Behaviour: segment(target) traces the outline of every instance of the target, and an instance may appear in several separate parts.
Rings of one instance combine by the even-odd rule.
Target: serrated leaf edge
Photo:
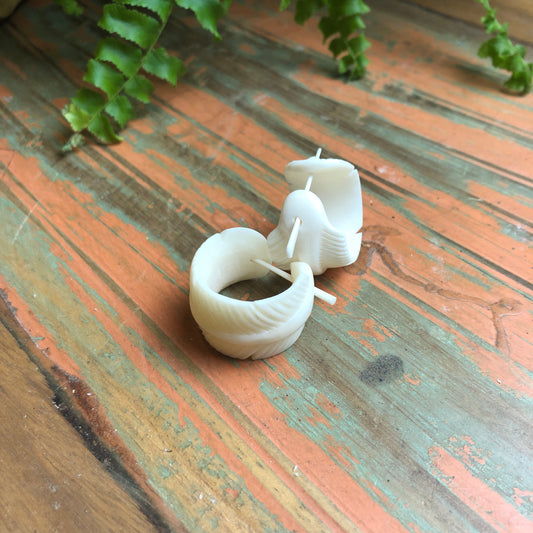
[[[144,69],[144,61],[154,50],[159,38],[169,19],[172,9],[169,9],[167,18],[159,22],[155,16],[145,15],[158,23],[158,32],[153,36],[149,45],[144,48],[138,47],[142,52],[141,60],[137,62],[135,72],[128,76],[114,62],[95,58],[90,59],[88,65],[92,62],[99,62],[115,70],[117,74],[123,77],[123,82],[114,92],[106,91],[105,88],[94,86],[105,94],[104,102],[91,116],[72,101],[63,109],[62,113],[73,129],[74,133],[64,146],[65,151],[74,148],[79,142],[73,142],[74,136],[80,135],[84,130],[88,131],[101,141],[108,143],[120,142],[121,138],[115,131],[109,119],[115,120],[122,130],[133,116],[118,120],[109,109],[113,107],[114,99],[122,96],[126,98],[134,98],[148,104],[153,86],[149,80],[140,74],[141,70],[157,76],[157,74]],[[134,94],[128,90],[128,84],[135,78],[139,80],[146,80],[144,91],[138,91]],[[92,117],[76,124],[73,120],[73,115],[79,116],[84,114]],[[179,59],[175,58],[179,63],[178,76],[184,71],[184,65]],[[158,47],[157,50],[163,50],[168,57],[173,57],[162,47]],[[119,42],[123,42],[116,37],[108,36],[103,39],[115,39]],[[131,41],[122,37],[126,43]],[[159,78],[168,81],[164,76]],[[94,93],[93,89],[87,89]]]

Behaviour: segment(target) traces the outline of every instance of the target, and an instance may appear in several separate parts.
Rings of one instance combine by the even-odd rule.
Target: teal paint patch
[[[518,243],[522,243],[530,246],[533,241],[533,235],[523,224],[519,223],[513,224],[502,220],[498,220],[499,225],[502,231],[502,233],[510,237]],[[514,247],[512,247],[510,253],[513,253]]]
[[[513,179],[504,177],[494,169],[478,165],[479,162],[453,150],[446,150],[441,144],[417,135],[388,122],[384,117],[374,113],[368,113],[361,120],[361,125],[367,132],[367,136],[363,137],[360,142],[367,149],[379,154],[382,158],[393,162],[409,176],[436,192],[441,191],[470,206],[479,209],[477,197],[465,194],[471,181],[490,188],[511,198],[530,203],[531,194],[527,186]],[[400,84],[394,84],[389,90],[394,92],[389,96],[392,101],[402,100]],[[452,118],[460,123],[464,120],[464,115],[455,116]],[[419,104],[423,103],[427,95],[418,96]],[[442,154],[442,159],[435,159],[434,153]],[[471,127],[480,128],[482,124],[476,123]]]
[[[215,156],[205,159],[205,155],[190,147],[180,145],[178,155],[167,143],[163,143],[163,149],[156,154],[152,153],[147,155],[155,164],[164,168],[174,176],[176,184],[185,191],[191,189],[205,200],[205,208],[211,213],[221,212],[240,226],[243,222],[238,212],[227,212],[216,202],[198,188],[197,184],[200,183],[223,190],[231,198],[237,198],[246,204],[253,205],[255,209],[271,222],[275,221],[279,215],[279,211],[271,206],[264,196],[261,190],[254,187],[232,169],[219,163],[212,162]],[[231,159],[241,168],[257,174],[258,170],[252,163],[261,167],[259,171],[261,175],[267,182],[272,182],[275,178],[268,179],[275,171],[263,163],[253,159],[240,148],[202,124],[190,118],[182,110],[175,110],[184,120],[192,124],[197,140],[210,147],[214,154],[222,150],[227,150]],[[182,165],[184,169],[188,169],[195,176],[192,181],[186,172],[184,176],[167,165],[165,160],[171,160]],[[138,133],[141,146],[145,145],[149,146],[153,144],[153,134]],[[188,130],[186,134],[190,135],[192,131]],[[167,116],[163,114],[162,119]]]
[[[25,214],[15,207],[5,198],[0,198],[0,209],[5,228],[0,234],[0,273],[30,307],[35,316],[48,330],[54,343],[71,356],[87,384],[95,393],[122,439],[146,470],[147,475],[154,488],[175,508],[180,519],[192,530],[196,524],[195,509],[191,508],[190,502],[179,501],[174,491],[164,484],[180,471],[182,463],[208,466],[203,470],[207,484],[211,484],[213,492],[219,491],[220,479],[239,490],[243,504],[253,507],[257,517],[264,525],[266,530],[276,523],[276,517],[270,513],[263,503],[256,500],[247,488],[243,479],[232,471],[212,449],[204,444],[195,426],[187,419],[180,423],[180,408],[163,394],[132,362],[98,320],[97,314],[110,312],[110,318],[116,317],[116,312],[109,303],[98,300],[101,306],[95,314],[91,313],[72,292],[66,281],[66,277],[79,278],[66,262],[59,260],[52,251],[49,239]],[[160,415],[154,419],[158,425],[158,437],[168,443],[168,449],[175,448],[180,454],[175,462],[169,462],[166,452],[162,449],[156,458],[148,455],[142,444],[147,435],[142,427],[129,425],[120,409],[114,407],[117,390],[126,395],[134,395],[138,406]],[[34,296],[35,287],[44,283],[54,289],[53,293],[65,304],[61,306],[38,295]],[[159,358],[148,345],[140,338],[138,346],[152,360]],[[171,385],[176,389],[185,386],[178,375],[173,372]],[[108,380],[97,379],[102,372],[107,374]],[[62,335],[66,329],[70,335]]]
[[[459,322],[429,305],[396,283],[390,278],[386,277],[374,272],[374,276],[380,281],[393,289],[413,303],[423,312],[425,312],[448,325],[452,331],[455,330],[462,335],[474,341],[485,350],[489,352],[500,353],[495,346],[466,328]],[[420,344],[420,340],[417,336],[424,335],[428,338],[423,340],[431,344],[433,339],[438,339],[443,341],[450,346],[451,353],[454,353],[457,349],[455,345],[456,340],[456,336],[451,333],[444,330],[437,325],[431,322],[427,326],[432,332],[428,335],[424,329],[415,324],[412,329],[415,335],[412,342]]]
[[[62,160],[58,162],[49,156],[51,151],[44,152],[37,146],[30,146],[22,150],[24,157],[37,158],[42,172],[51,182],[58,181],[68,183],[90,198],[86,201],[76,199],[71,195],[72,201],[77,203],[103,224],[100,212],[109,213],[125,224],[133,227],[149,241],[159,243],[171,259],[182,272],[187,271],[190,265],[191,257],[182,253],[183,248],[180,244],[181,233],[180,226],[188,226],[189,210],[180,210],[172,197],[153,190],[153,201],[160,203],[153,209],[149,209],[144,189],[124,174],[123,170],[119,171],[112,160],[104,160],[104,163],[112,166],[115,170],[105,173],[98,171],[80,159]],[[168,224],[165,234],[161,234],[160,228],[155,228],[149,216],[160,217],[162,212],[167,212]],[[175,281],[148,257],[142,257],[169,281]],[[16,132],[9,132],[7,136],[10,145],[17,146]],[[105,226],[121,240],[125,239],[115,227]]]
[[[169,462],[168,466],[162,465],[160,465],[157,469],[159,476],[164,480],[166,480],[175,474],[173,470],[172,469],[173,462]]]
[[[317,341],[322,333],[346,327],[350,315],[336,316],[315,311],[299,341],[288,352],[287,357],[294,369],[289,377],[278,373],[274,385],[266,378],[262,381],[260,390],[285,419],[288,426],[307,436],[340,468],[346,472],[392,515],[406,527],[413,523],[422,530],[433,530],[439,524],[420,521],[417,506],[433,505],[436,514],[443,512],[454,515],[446,494],[435,489],[435,479],[428,459],[428,450],[437,445],[457,455],[457,444],[451,439],[457,435],[468,435],[483,452],[484,464],[472,460],[465,466],[485,483],[492,478],[501,480],[498,492],[513,505],[514,487],[525,487],[524,468],[533,454],[524,448],[524,457],[517,463],[513,457],[516,444],[513,435],[520,431],[533,406],[531,400],[517,400],[512,393],[503,391],[476,369],[475,365],[462,351],[453,334],[362,280],[358,299],[346,311],[362,317],[361,303],[365,302],[365,314],[379,326],[395,333],[391,337],[377,338],[365,337],[365,345],[341,335],[346,344],[338,346]],[[392,354],[401,359],[405,375],[415,374],[420,378],[415,386],[407,379],[395,379],[378,387],[359,378],[367,365],[378,358],[374,353]],[[419,457],[427,466],[427,470],[418,472],[416,484],[406,493],[404,480],[412,478],[410,457]],[[489,408],[470,400],[480,393],[500,397],[497,412],[488,412]],[[495,436],[491,428],[495,416],[505,418],[506,430]],[[343,416],[333,416],[323,404],[324,396]],[[278,371],[274,359],[266,362],[274,373]],[[504,480],[501,475],[502,464],[508,474]],[[465,531],[476,531],[475,527],[465,524]],[[360,318],[353,321],[356,326],[364,321]],[[297,449],[290,458],[297,461]],[[304,474],[306,466],[299,464]]]

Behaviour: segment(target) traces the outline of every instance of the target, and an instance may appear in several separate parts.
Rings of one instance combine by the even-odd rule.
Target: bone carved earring
[[[267,240],[273,263],[286,270],[292,261],[301,261],[309,264],[315,275],[323,273],[327,268],[345,266],[354,262],[359,255],[362,236],[359,232],[362,226],[362,200],[360,182],[358,172],[351,163],[336,159],[320,159],[321,148],[316,155],[305,160],[293,161],[286,166],[285,175],[291,191],[283,205],[278,226],[268,236]]]
[[[210,345],[223,354],[240,359],[260,359],[270,357],[287,349],[298,339],[311,312],[315,295],[333,304],[336,298],[315,288],[312,270],[308,264],[298,261],[290,263],[290,274],[280,270],[272,265],[266,239],[259,233],[249,228],[231,228],[210,237],[198,249],[193,259],[190,271],[190,303],[192,314]],[[290,280],[293,284],[280,294],[260,300],[252,301],[237,300],[218,293],[224,288],[239,281],[254,279],[265,275],[270,270]]]

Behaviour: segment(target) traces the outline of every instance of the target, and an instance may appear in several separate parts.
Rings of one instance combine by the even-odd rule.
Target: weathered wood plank
[[[2,531],[97,531],[126,529],[130,531],[160,531],[169,529],[144,494],[140,491],[117,459],[99,444],[91,429],[80,416],[62,401],[62,387],[52,378],[47,382],[33,359],[35,350],[33,344],[20,329],[3,300],[0,300],[0,361],[2,365],[1,396],[2,423],[0,427],[1,456],[0,511]],[[82,392],[87,396],[91,395],[85,387]],[[90,442],[91,452],[84,444]],[[84,402],[91,403],[91,398],[87,397]],[[51,389],[52,384],[57,387],[55,391]],[[77,391],[70,389],[69,395]]]
[[[186,60],[189,70],[177,88],[157,84],[154,100],[127,129],[123,143],[108,148],[89,144],[64,158],[58,152],[68,133],[58,111],[77,87],[99,35],[94,22],[71,20],[49,1],[29,1],[0,34],[0,90],[0,289],[35,345],[41,366],[69,389],[89,390],[95,402],[88,405],[71,392],[73,404],[84,414],[96,436],[119,454],[129,474],[170,528],[197,531],[355,531],[524,531],[531,527],[532,441],[531,281],[533,98],[512,98],[498,90],[505,77],[474,55],[484,32],[464,25],[458,38],[454,21],[406,3],[376,1],[367,17],[371,64],[366,79],[352,84],[334,77],[334,64],[320,40],[316,24],[295,25],[290,12],[277,13],[275,3],[237,3],[221,26],[222,42],[215,43],[188,18],[174,17],[162,41]],[[364,193],[365,224],[361,256],[353,266],[327,271],[316,284],[338,295],[334,308],[318,302],[300,340],[284,354],[267,361],[237,362],[221,357],[207,345],[191,317],[188,304],[188,271],[194,252],[207,236],[232,226],[251,226],[266,235],[276,224],[287,187],[281,174],[287,161],[312,155],[320,145],[326,155],[351,160],[360,170]],[[273,280],[240,288],[257,296],[285,286]]]
[[[533,43],[533,37],[531,28],[533,23],[533,4],[526,0],[491,0],[490,4],[497,12],[498,19],[503,23],[509,23],[509,34],[513,37],[529,43]],[[472,24],[480,24],[480,20],[484,13],[482,6],[475,1],[467,0],[450,0],[446,2],[442,2],[435,0],[410,0],[412,2],[449,16],[456,20],[466,21]]]

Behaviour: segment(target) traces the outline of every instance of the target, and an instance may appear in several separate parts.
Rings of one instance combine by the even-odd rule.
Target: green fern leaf
[[[335,58],[337,58],[342,52],[346,51],[347,47],[346,41],[339,37],[332,40],[329,45],[329,49],[332,53]]]
[[[85,129],[88,125],[92,117],[92,115],[88,113],[78,106],[70,102],[63,111],[63,114],[68,121],[71,127],[75,132],[79,132]]]
[[[126,96],[122,95],[118,95],[110,101],[105,107],[105,112],[109,114],[119,125],[122,129],[135,115],[135,112],[132,105],[130,101]]]
[[[75,97],[71,100],[73,104],[81,110],[89,115],[93,115],[99,112],[105,104],[106,100],[103,94],[85,87],[80,89],[79,89]]]
[[[99,44],[94,57],[89,60],[86,73],[83,79],[93,87],[82,88],[65,108],[63,114],[75,133],[66,144],[63,150],[70,150],[80,145],[80,134],[86,130],[94,135],[101,141],[107,143],[117,142],[121,139],[114,129],[118,126],[121,130],[136,115],[130,98],[147,104],[154,87],[151,81],[140,73],[141,69],[166,81],[175,84],[185,68],[183,63],[177,58],[168,54],[163,47],[154,48],[157,41],[170,16],[175,0],[115,0],[103,8],[103,15],[98,23],[101,28],[115,35],[103,38]],[[224,0],[220,4],[226,10],[228,0]]]
[[[109,120],[104,114],[99,114],[93,118],[86,128],[99,139],[104,142],[110,144],[119,142],[123,139],[116,134]]]
[[[354,34],[358,31],[367,28],[362,18],[359,14],[357,14],[341,18],[338,23],[338,30],[342,38],[347,39],[350,35]]]
[[[103,14],[97,25],[115,36],[102,39],[93,59],[89,60],[85,80],[99,91],[88,88],[80,90],[63,112],[75,132],[66,145],[66,149],[72,149],[80,144],[80,132],[87,129],[103,142],[116,142],[121,139],[114,130],[111,119],[122,129],[134,115],[134,109],[129,97],[148,104],[154,87],[151,81],[138,72],[142,69],[147,73],[174,84],[185,69],[183,62],[171,55],[162,47],[155,48],[158,39],[169,18],[174,4],[193,11],[199,23],[216,37],[221,38],[216,26],[219,20],[227,11],[231,0],[114,0],[103,7]],[[326,7],[329,14],[321,19],[320,26],[325,41],[332,38],[329,47],[336,59],[343,54],[338,63],[340,73],[348,72],[351,77],[363,75],[368,61],[364,53],[369,44],[361,31],[366,27],[360,16],[370,10],[363,0],[296,0],[295,21],[303,23],[319,10]],[[287,9],[291,0],[281,0],[280,9]],[[77,0],[57,0],[66,3]]]
[[[107,94],[108,98],[111,99],[120,92],[125,82],[125,78],[123,75],[110,65],[94,59],[90,59],[88,63],[87,72],[83,79],[89,83],[100,89]]]
[[[369,8],[363,0],[324,0],[329,14],[321,18],[319,25],[325,42],[331,39],[328,46],[333,55],[338,61],[338,70],[340,74],[348,74],[350,79],[357,79],[364,75],[369,62],[364,52],[370,47],[370,43],[364,35],[365,24],[361,16],[368,12]]]
[[[115,67],[127,77],[132,77],[139,70],[142,59],[142,51],[136,46],[127,42],[112,37],[108,37],[101,40],[99,44],[95,55],[96,59],[112,63]]]
[[[117,0],[122,4],[128,5],[134,7],[140,7],[148,10],[156,14],[162,21],[167,20],[172,10],[173,6],[172,0]]]
[[[143,103],[150,103],[150,96],[154,89],[153,84],[146,78],[139,73],[125,83],[124,87],[124,91],[130,96],[138,100]]]
[[[477,0],[482,4],[485,9],[485,14],[481,20],[488,34],[496,33],[497,34],[484,42],[478,49],[478,56],[482,58],[490,58],[494,67],[503,69],[511,72],[511,76],[504,84],[505,87],[513,92],[525,94],[531,90],[532,86],[532,81],[533,63],[526,62],[525,58],[526,50],[524,46],[512,44],[508,34],[508,24],[501,24],[496,17],[496,10],[491,8],[489,0]]]
[[[176,5],[183,8],[192,10],[201,26],[211,32],[217,39],[221,38],[217,28],[217,24],[220,18],[226,13],[230,3],[229,1],[209,0],[175,0]]]
[[[343,0],[331,1],[328,2],[329,11],[330,15],[334,17],[346,17],[354,15],[361,15],[366,13],[370,11],[370,8],[365,4],[363,0]]]
[[[321,0],[297,0],[296,4],[295,17],[295,21],[299,24],[303,24],[325,5],[325,1]]]
[[[286,10],[289,6],[291,2],[291,0],[281,0],[281,2],[279,10],[281,11]]]
[[[80,16],[83,12],[83,7],[75,0],[56,0],[56,1],[68,15],[73,15]]]
[[[360,55],[371,46],[370,43],[363,34],[362,34],[348,41],[347,46],[348,44],[348,49],[351,55],[356,56]]]
[[[182,61],[175,57],[168,54],[164,48],[161,47],[157,48],[153,48],[147,55],[142,64],[142,68],[147,72],[157,77],[174,85],[176,85],[178,77],[184,72],[185,67]]]
[[[115,4],[109,4],[104,6],[102,19],[98,23],[99,26],[111,33],[116,33],[121,37],[136,44],[144,49],[154,45],[154,36],[158,36],[160,32],[160,25],[158,21],[152,17],[134,9],[130,9],[123,5]]]

